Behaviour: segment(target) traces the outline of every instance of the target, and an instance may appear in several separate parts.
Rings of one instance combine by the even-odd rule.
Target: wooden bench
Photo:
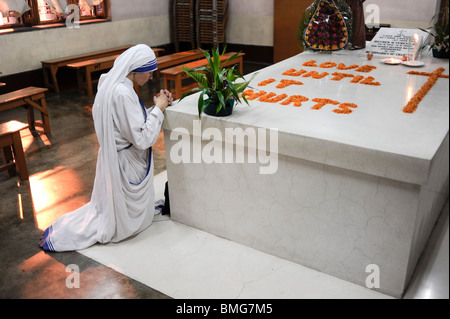
[[[172,92],[174,99],[179,99],[183,94],[187,92],[191,89],[197,86],[197,83],[187,85],[183,85],[183,80],[189,77],[184,71],[181,66],[185,66],[192,69],[205,66],[209,65],[206,58],[183,65],[181,65],[166,69],[161,71],[164,79],[164,89],[171,90],[172,80],[175,84],[175,90],[176,91]],[[242,75],[243,71],[243,57],[246,53],[239,53],[236,58],[227,62],[225,61],[236,53],[234,52],[229,52],[219,57],[223,67],[230,66],[230,65],[239,64],[239,71]]]
[[[68,64],[80,62],[93,59],[117,55],[119,55],[132,46],[133,45],[127,45],[110,49],[97,51],[65,57],[51,60],[41,61],[44,77],[44,82],[46,87],[52,89],[56,92],[60,91],[56,75],[59,68],[67,66]],[[154,49],[154,53],[158,56],[160,52],[164,51],[164,49],[156,48]]]
[[[79,90],[82,94],[86,90],[88,96],[93,96],[93,84],[99,81],[92,79],[92,73],[112,68],[115,60],[119,55],[98,58],[70,64],[66,66],[77,70],[77,77]],[[157,57],[158,66],[158,70],[164,69],[172,66],[199,59],[204,56],[201,50],[197,49],[195,50],[185,51],[159,57]]]
[[[49,114],[47,109],[45,97],[45,92],[49,90],[47,88],[31,87],[26,88],[0,95],[0,111],[6,110],[20,106],[25,106],[27,109],[28,124],[31,131],[35,131],[37,126],[43,127],[45,133],[50,133],[51,129],[49,119]],[[34,108],[41,112],[42,123],[36,122],[34,118]]]
[[[84,90],[86,90],[88,96],[93,96],[93,84],[99,81],[97,80],[92,80],[92,73],[95,72],[109,69],[113,67],[115,59],[120,55],[115,55],[111,56],[93,59],[88,60],[80,62],[68,64],[67,66],[76,70],[77,72],[77,76],[78,86],[80,90],[80,93],[84,94]]]
[[[195,49],[193,50],[179,52],[163,56],[157,58],[158,66],[158,70],[162,70],[168,68],[184,63],[204,58],[204,56],[203,52],[199,49]]]
[[[3,161],[3,163],[0,167],[0,171],[7,171],[8,176],[15,176],[18,170],[20,180],[26,180],[29,176],[24,152],[21,140],[20,131],[29,127],[25,124],[17,121],[10,121],[6,123],[0,124],[0,145]]]
[[[79,89],[81,94],[83,94],[86,89],[87,95],[92,97],[94,95],[93,84],[98,83],[98,79],[92,79],[92,73],[107,70],[112,68],[115,60],[119,55],[114,56],[106,57],[70,64],[67,65],[67,66],[76,70],[77,72],[77,80]],[[134,87],[139,95],[140,90],[139,86],[135,83]]]

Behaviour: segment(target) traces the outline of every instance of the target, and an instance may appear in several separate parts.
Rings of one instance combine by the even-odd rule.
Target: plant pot
[[[449,59],[450,53],[449,51],[447,52],[443,50],[432,49],[433,57],[438,58],[440,58]]]
[[[225,108],[222,107],[218,113],[217,114],[217,109],[218,105],[214,103],[210,103],[204,110],[204,113],[208,115],[220,117],[228,116],[232,114],[233,108],[235,103],[235,99],[231,99],[226,102]]]

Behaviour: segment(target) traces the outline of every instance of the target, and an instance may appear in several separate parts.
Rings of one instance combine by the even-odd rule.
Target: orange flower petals
[[[259,100],[260,102],[275,103],[276,103],[288,97],[288,95],[286,94],[277,95],[277,94],[272,92],[260,97]]]
[[[263,91],[256,93],[253,90],[249,89],[247,91],[246,89],[243,93],[247,100],[254,100],[258,98],[267,94],[267,92]]]
[[[336,73],[333,73],[334,77],[330,79],[334,81],[339,81],[345,78],[350,77],[354,77],[354,75],[345,73],[338,72],[334,72]]]
[[[288,70],[283,73],[282,74],[282,75],[291,76],[299,76],[305,73],[307,73],[307,71],[302,69],[298,71],[295,70],[297,69],[292,68]]]
[[[336,105],[340,104],[340,102],[328,99],[318,98],[316,98],[311,101],[316,102],[318,103],[312,107],[310,109],[319,110],[324,106],[328,104]]]
[[[419,104],[425,96],[431,89],[440,77],[441,75],[445,70],[444,68],[440,67],[433,72],[429,74],[429,78],[427,81],[421,88],[411,99],[403,109],[403,112],[408,113],[412,113],[416,111],[418,107]],[[409,72],[408,72],[408,74],[414,74]]]
[[[331,62],[325,62],[321,64],[320,63],[319,67],[324,68],[330,68],[337,67],[338,70],[343,70],[356,69],[356,71],[361,72],[368,73],[377,68],[376,66],[368,65],[359,66],[355,64],[353,65],[347,66],[343,63],[335,64],[337,63]],[[302,64],[304,65],[302,66],[317,67],[316,61],[315,60],[311,60]]]
[[[303,85],[303,83],[299,81],[283,79],[279,82],[281,83],[277,85],[276,88],[284,88],[291,85]]]
[[[265,86],[276,81],[275,79],[271,78],[270,79],[262,81],[263,82],[258,83],[258,86]]]
[[[258,99],[261,102],[275,103],[280,101],[288,97],[288,95],[286,94],[277,95],[277,94],[272,92],[268,93],[265,91],[261,91],[258,93],[254,93],[254,91],[250,89],[243,91],[243,93],[247,100],[254,100]]]
[[[349,108],[355,108],[359,107],[355,104],[353,103],[344,103],[340,104],[338,109],[334,109],[333,112],[341,114],[349,114],[353,112],[354,111]]]
[[[257,99],[261,102],[270,103],[277,103],[283,100],[286,100],[279,104],[284,105],[289,105],[293,103],[295,107],[301,107],[303,102],[309,101],[309,98],[301,95],[295,95],[289,96],[286,94],[282,94],[278,95],[272,92],[268,93],[264,91],[260,91],[259,93],[255,93],[253,89],[248,89],[243,92],[247,100],[253,100]],[[341,114],[348,114],[352,113],[352,109],[357,108],[357,105],[353,103],[341,103],[333,100],[320,98],[316,98],[311,101],[318,103],[311,108],[315,110],[320,110],[324,106],[328,104],[339,105],[338,109],[333,110],[333,112]]]
[[[332,68],[337,66],[337,64],[333,62],[327,62],[320,64],[319,67],[322,68]]]
[[[317,67],[316,62],[315,60],[311,60],[302,64],[304,65],[302,66]]]
[[[422,72],[414,71],[410,71],[406,73],[409,74],[414,75],[431,76],[432,74],[433,73]],[[448,80],[449,76],[450,75],[445,75],[441,74],[440,73],[439,78],[447,78]]]
[[[278,94],[273,92],[260,91],[256,93],[251,89],[247,89],[243,94],[247,100],[257,100],[264,103],[278,103],[281,105],[289,105],[293,104],[294,107],[301,107],[303,102],[309,101],[309,98],[301,95]],[[414,112],[421,100],[434,84],[438,78],[448,78],[448,76],[440,74],[445,70],[441,68],[432,73],[411,71],[407,74],[430,76],[429,80],[402,110],[410,113]],[[376,66],[367,65],[359,66],[355,64],[347,66],[343,63],[325,62],[318,65],[314,59],[301,64],[307,67],[334,68],[338,70],[348,70],[353,69],[358,72],[368,73],[376,69]],[[310,108],[316,110],[321,110],[325,105],[329,105],[339,106],[332,111],[337,114],[351,114],[358,106],[353,103],[342,103],[330,99],[320,98],[315,98],[311,101],[316,103]],[[374,77],[369,76],[357,75],[341,72],[333,72],[331,80],[335,81],[339,81],[346,78],[351,78],[350,83],[377,86],[381,86],[380,82],[376,82]],[[321,79],[331,74],[327,72],[307,71],[303,69],[298,70],[291,68],[281,74],[287,76]],[[303,85],[303,82],[287,79],[281,79],[276,88],[281,89],[293,85]],[[271,78],[258,83],[258,86],[264,86],[277,81]]]
[[[299,95],[295,95],[291,96],[286,100],[283,102],[279,104],[284,105],[288,105],[292,103],[294,103],[295,108],[296,107],[298,107],[302,106],[302,102],[304,102],[310,100],[306,97]]]
[[[410,71],[406,73],[408,74],[415,75],[430,76],[431,74],[432,73],[422,72],[414,71]]]
[[[374,77],[369,77],[365,79],[365,77],[360,75],[354,76],[356,75],[345,73],[340,72],[331,73],[334,77],[330,79],[334,81],[339,81],[345,78],[354,78],[349,82],[354,83],[358,83],[368,85],[378,86],[381,85],[379,82],[374,82]],[[325,62],[319,65],[319,67],[324,68],[328,68],[337,67],[338,70],[343,70],[356,69],[355,71],[368,73],[377,68],[376,66],[366,65],[359,67],[357,64],[353,65],[347,66],[343,63],[337,64],[333,62]],[[315,79],[321,79],[329,75],[326,71],[320,74],[316,71],[312,71],[308,72],[302,69],[298,71],[292,68],[282,73],[282,75],[291,76],[301,76],[306,78],[311,77]],[[316,60],[311,60],[302,64],[304,66],[317,67]],[[286,86],[280,85],[282,86],[277,86],[277,88],[282,88]],[[427,75],[425,72],[423,75]]]
[[[369,77],[366,78],[359,83],[361,84],[370,85],[379,86],[381,85],[380,82],[373,82],[374,80],[374,78],[369,76]]]
[[[347,67],[344,63],[339,63],[339,65],[337,67],[338,70],[347,70],[357,68],[360,66],[356,65],[352,65]]]
[[[355,71],[360,72],[368,73],[377,68],[376,66],[366,65],[364,65],[360,67],[355,70]]]
[[[315,79],[320,79],[324,77],[329,75],[329,73],[325,72],[324,72],[320,74],[316,71],[311,71],[307,73],[301,76],[304,77],[311,77]]]
[[[364,79],[364,76],[358,75],[356,76],[349,82],[353,83],[357,83]]]

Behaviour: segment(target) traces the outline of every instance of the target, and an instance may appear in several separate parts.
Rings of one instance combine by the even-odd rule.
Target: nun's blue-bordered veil
[[[112,69],[107,73],[102,75],[100,79],[92,113],[99,146],[94,185],[91,197],[91,201],[82,207],[61,217],[45,231],[43,243],[44,250],[62,251],[84,249],[98,242],[103,243],[120,241],[141,231],[144,225],[149,226],[153,219],[153,213],[147,213],[154,208],[154,196],[149,195],[149,190],[153,191],[153,176],[149,176],[137,185],[130,183],[120,168],[114,135],[113,108],[115,104],[113,100],[114,92],[117,85],[127,80],[126,77],[132,72],[147,72],[156,70],[157,66],[155,54],[149,46],[143,44],[139,44],[128,49],[117,58]]]

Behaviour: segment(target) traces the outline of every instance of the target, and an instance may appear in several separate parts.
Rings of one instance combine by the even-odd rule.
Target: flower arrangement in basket
[[[352,36],[352,13],[350,7],[342,0],[315,0],[306,10],[300,22],[297,36],[300,46],[303,50],[324,51],[335,51],[344,49],[349,42]]]

